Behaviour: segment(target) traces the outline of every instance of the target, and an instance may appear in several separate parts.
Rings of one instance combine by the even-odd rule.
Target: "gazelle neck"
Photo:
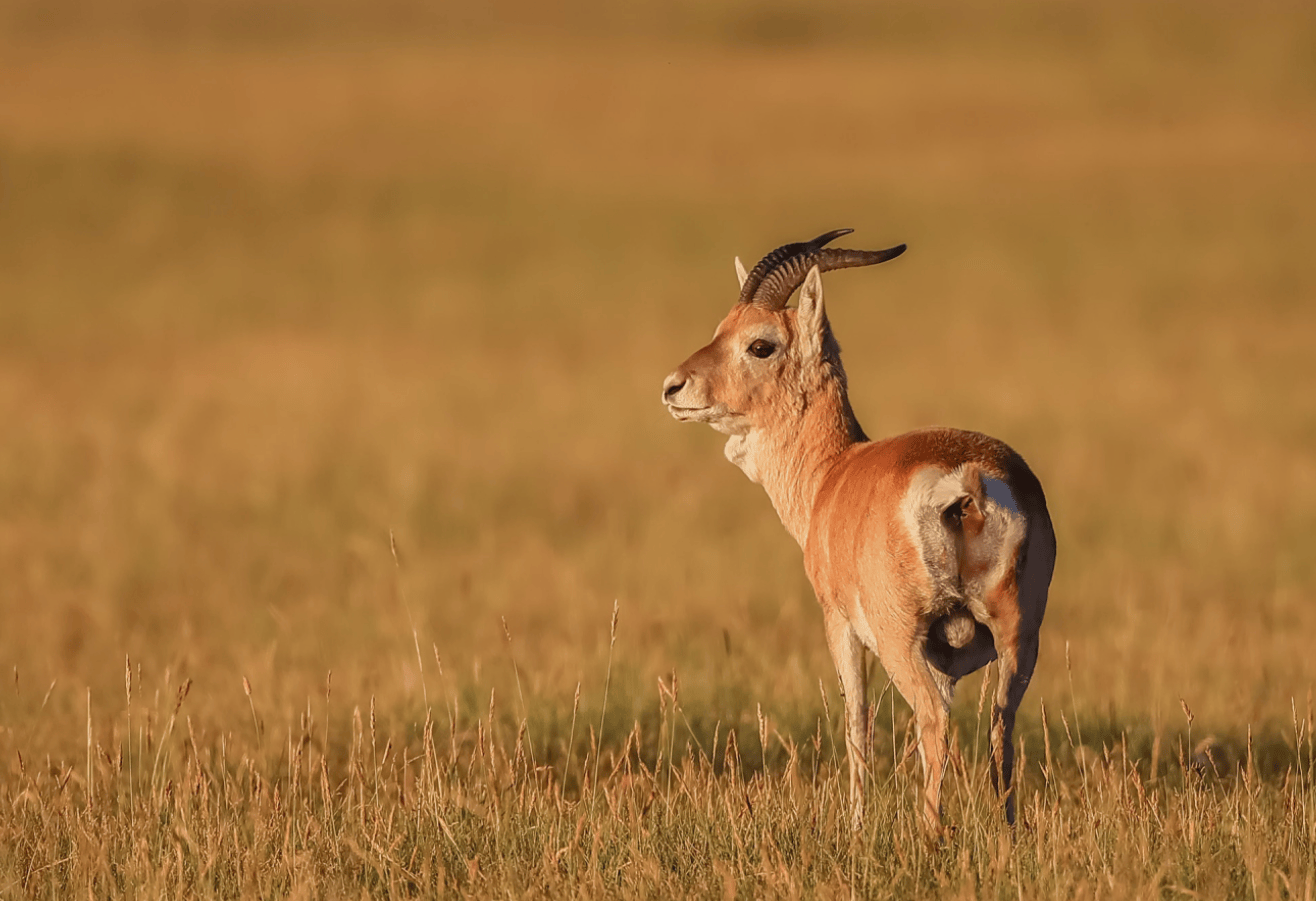
[[[828,378],[816,393],[797,409],[786,411],[770,424],[730,438],[725,449],[726,457],[741,468],[751,480],[763,486],[786,529],[803,549],[807,544],[813,506],[821,482],[838,456],[855,443],[867,440],[850,406],[843,372]]]

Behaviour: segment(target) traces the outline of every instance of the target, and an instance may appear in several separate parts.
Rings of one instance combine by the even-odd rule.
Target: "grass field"
[[[1316,16],[1309,4],[956,2],[829,5],[828,16],[781,3],[496,5],[233,0],[0,0],[0,749],[0,897],[695,897],[1292,898],[1316,897],[1316,780],[1312,772],[1316,549]],[[871,435],[942,423],[991,432],[1015,445],[1044,481],[1061,546],[1038,670],[1020,717],[1022,825],[1010,836],[988,788],[980,676],[961,683],[946,817],[959,828],[941,849],[919,838],[907,708],[875,677],[874,769],[865,831],[848,830],[839,693],[800,556],[758,488],[722,459],[720,435],[674,424],[658,404],[662,377],[705,340],[736,295],[732,260],[845,225],[859,247],[909,242],[905,258],[877,270],[828,276],[828,301],[859,417]]]

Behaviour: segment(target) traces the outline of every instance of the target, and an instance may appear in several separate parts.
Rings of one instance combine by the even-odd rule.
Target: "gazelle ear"
[[[812,345],[820,347],[826,321],[820,268],[815,264],[809,271],[801,288],[797,317],[801,337]]]
[[[747,279],[747,273],[739,257],[737,256],[734,261],[737,275],[740,287],[743,288]]]

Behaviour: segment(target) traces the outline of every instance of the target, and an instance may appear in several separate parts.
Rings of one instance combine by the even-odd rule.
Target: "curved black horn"
[[[775,268],[791,258],[817,250],[836,238],[853,232],[853,229],[838,229],[823,234],[807,242],[799,242],[782,245],[765,255],[754,267],[748,275],[742,288],[739,300],[743,303],[754,303],[756,294],[765,279]]]
[[[816,265],[823,271],[878,264],[893,259],[905,251],[906,245],[902,244],[885,250],[871,251],[825,248],[823,246],[838,237],[851,233],[853,229],[839,229],[819,236],[811,241],[784,245],[772,251],[757,264],[747,278],[740,295],[740,302],[756,304],[776,311],[784,308],[791,295],[803,282],[809,270]]]

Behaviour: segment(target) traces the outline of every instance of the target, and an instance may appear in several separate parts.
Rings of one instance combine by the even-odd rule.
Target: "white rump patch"
[[[926,567],[931,595],[927,600],[927,614],[941,615],[956,607],[967,607],[977,618],[986,614],[981,605],[984,593],[999,582],[1016,558],[1018,547],[1026,533],[1026,520],[1007,482],[983,472],[977,463],[968,463],[948,472],[930,464],[914,474],[902,505],[905,522]],[[982,529],[970,536],[949,525],[943,515],[965,497],[972,498],[982,514]]]
[[[923,511],[930,508],[936,510],[938,514],[965,493],[964,480],[964,466],[950,472],[928,464],[914,474],[906,494],[904,506],[907,522],[914,527]],[[918,536],[917,528],[912,528],[911,535]]]

